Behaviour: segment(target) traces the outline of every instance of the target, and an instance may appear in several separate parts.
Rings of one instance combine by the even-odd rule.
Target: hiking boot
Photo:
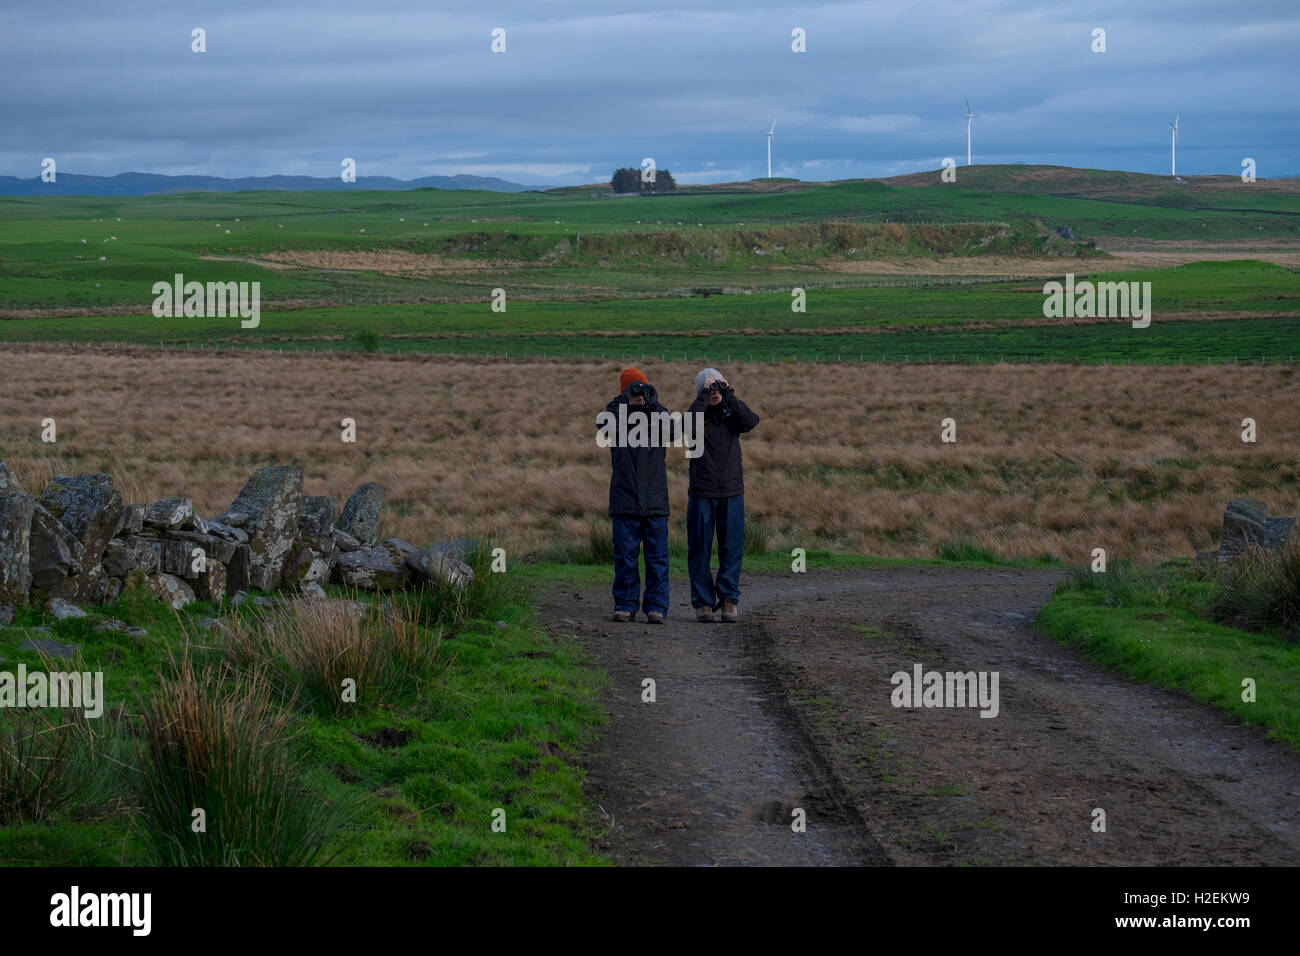
[[[723,623],[734,623],[738,621],[738,607],[735,601],[723,601],[721,619]]]
[[[626,623],[630,622],[632,618],[632,613],[625,611],[615,611],[612,616],[612,621],[620,623]]]
[[[664,616],[661,612],[655,611],[646,612],[647,623],[654,624],[664,624]]]
[[[707,607],[700,607],[696,609],[696,618],[698,622],[711,623],[715,621],[712,609]]]

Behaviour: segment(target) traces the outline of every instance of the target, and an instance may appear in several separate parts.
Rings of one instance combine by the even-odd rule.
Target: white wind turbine
[[[771,158],[772,140],[774,134],[775,124],[775,118],[770,129],[766,134],[767,140],[767,178],[772,178]]]
[[[1170,124],[1171,136],[1171,176],[1176,177],[1176,147],[1178,139],[1178,123],[1180,116],[1179,113],[1174,122]]]
[[[967,166],[971,165],[971,120],[975,115],[971,110],[968,98],[965,97],[967,126]]]

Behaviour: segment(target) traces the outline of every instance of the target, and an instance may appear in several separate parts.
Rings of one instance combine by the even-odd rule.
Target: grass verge
[[[1244,723],[1265,728],[1268,735],[1300,751],[1300,646],[1284,640],[1277,629],[1253,634],[1211,622],[1207,617],[1224,584],[1218,572],[1199,569],[1184,562],[1151,567],[1115,564],[1103,574],[1081,571],[1061,585],[1037,618],[1037,625],[1062,644],[1080,649],[1087,657],[1132,679],[1181,692],[1240,718]]]

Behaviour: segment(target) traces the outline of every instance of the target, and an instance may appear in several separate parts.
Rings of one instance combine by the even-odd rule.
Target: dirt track
[[[673,612],[666,626],[609,623],[607,587],[544,596],[538,609],[551,630],[580,639],[611,677],[602,701],[611,721],[587,758],[589,798],[609,815],[609,850],[620,862],[695,865],[1202,864],[1283,865],[1300,863],[1300,755],[1190,698],[1124,680],[1032,631],[1031,622],[1060,574],[1050,571],[909,568],[744,577],[741,625],[697,624],[689,610],[685,580],[673,580]],[[893,708],[890,675],[919,663],[927,670],[999,672],[1000,713],[983,719],[977,709]],[[656,703],[641,702],[645,677],[656,680]],[[1094,807],[1107,813],[1107,832],[1092,832]],[[806,810],[807,832],[791,830],[794,808]]]

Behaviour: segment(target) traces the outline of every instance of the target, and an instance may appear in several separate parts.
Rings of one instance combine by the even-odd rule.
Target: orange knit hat
[[[623,370],[620,376],[619,390],[620,394],[624,392],[631,383],[635,381],[639,381],[648,384],[648,381],[643,373],[634,367],[628,367]]]

